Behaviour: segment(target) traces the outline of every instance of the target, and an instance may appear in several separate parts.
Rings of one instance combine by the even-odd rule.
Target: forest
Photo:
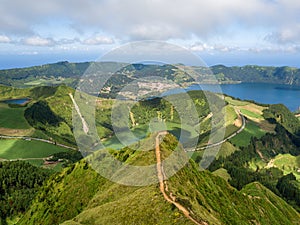
[[[21,161],[14,161],[10,162],[0,162],[0,220],[1,220],[0,224],[6,224],[5,219],[13,217],[23,213],[27,210],[31,203],[32,199],[33,199],[44,182],[53,172],[51,170],[39,168],[36,167],[27,162]]]

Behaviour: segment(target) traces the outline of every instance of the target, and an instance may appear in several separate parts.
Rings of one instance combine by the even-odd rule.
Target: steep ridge
[[[75,140],[73,134],[71,130],[72,124],[72,110],[73,104],[69,94],[74,92],[74,89],[63,85],[55,87],[47,87],[35,88],[31,89],[31,96],[35,96],[35,100],[31,103],[25,111],[24,116],[31,126],[39,130],[41,130],[50,137],[59,142],[64,144],[69,145],[75,146]]]
[[[182,211],[165,199],[162,194],[158,184],[141,187],[126,186],[109,181],[103,178],[90,168],[84,160],[71,167],[65,169],[61,174],[53,176],[43,188],[25,215],[18,224],[63,224],[67,225],[90,224],[100,225],[105,224],[196,224],[183,215]],[[207,224],[300,224],[300,215],[288,204],[259,183],[248,184],[245,188],[239,191],[232,187],[224,180],[207,171],[199,171],[198,165],[191,159],[188,164],[167,180],[167,189],[164,185],[164,190],[171,196],[176,196],[176,201],[186,209],[196,221],[202,221]],[[132,150],[128,148],[118,151],[111,151],[116,158],[132,164],[147,164],[155,162],[155,144],[153,143],[153,150],[147,152]],[[163,161],[170,153],[177,141],[172,135],[167,134],[159,145]],[[155,141],[156,133],[142,142]],[[139,144],[144,147],[144,142]]]
[[[155,152],[156,158],[157,174],[159,183],[159,187],[161,192],[163,195],[164,199],[174,205],[190,220],[194,223],[198,225],[207,225],[207,223],[202,221],[200,222],[196,221],[190,214],[189,210],[188,210],[183,206],[180,203],[176,202],[176,198],[172,193],[171,191],[169,195],[165,192],[169,192],[168,185],[166,180],[166,177],[163,166],[161,160],[160,146],[159,145],[161,136],[164,137],[162,136],[169,134],[165,131],[163,132],[159,132],[156,137],[155,140]]]

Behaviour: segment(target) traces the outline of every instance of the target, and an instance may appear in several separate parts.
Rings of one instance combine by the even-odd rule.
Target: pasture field
[[[68,84],[70,84],[75,80],[71,78],[50,78],[46,79],[44,78],[40,78],[40,79],[29,81],[23,84],[26,86],[36,86],[51,85]]]
[[[48,157],[54,154],[54,153],[63,152],[69,151],[70,150],[55,145],[38,141],[32,140],[9,139],[0,139],[0,158],[7,159],[17,159],[38,158],[43,158]]]
[[[225,101],[226,101],[230,104],[234,106],[241,106],[248,105],[249,103],[249,102],[238,100],[233,99],[232,97],[227,96],[225,97]]]
[[[25,107],[15,108],[10,108],[7,104],[1,103],[0,104],[0,126],[1,128],[18,129],[30,129],[31,127],[28,123],[26,119],[24,117],[24,112],[26,108]]]
[[[249,110],[242,108],[240,110],[242,114],[243,114],[248,117],[259,119],[263,119],[263,116],[259,114]]]
[[[251,137],[258,137],[258,138],[262,137],[265,133],[257,124],[251,121],[248,121],[244,130],[231,139],[230,142],[235,145],[241,147],[247,146],[250,143]]]

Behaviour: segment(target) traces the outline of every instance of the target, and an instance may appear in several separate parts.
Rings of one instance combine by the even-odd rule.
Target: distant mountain
[[[218,65],[207,68],[194,66],[174,65],[137,64],[128,65],[123,63],[109,62],[87,62],[79,63],[60,62],[52,64],[23,68],[0,70],[0,84],[13,86],[24,87],[44,85],[55,85],[64,83],[75,88],[80,77],[92,66],[96,67],[102,74],[115,73],[117,76],[112,77],[105,86],[115,88],[110,92],[115,92],[123,87],[127,84],[135,80],[151,76],[160,77],[164,79],[171,80],[178,84],[189,84],[193,82],[193,74],[198,77],[196,82],[207,83],[217,83],[254,82],[273,83],[295,85],[300,86],[300,69],[291,67],[272,67],[251,65],[240,67],[227,67],[222,65]],[[211,74],[215,74],[215,79],[212,79]]]
[[[221,65],[217,65],[211,67],[212,72],[218,77],[224,77],[224,79],[228,79],[233,81],[250,82],[274,83],[283,84],[295,85],[300,86],[300,69],[291,67],[273,67],[261,66],[249,65],[241,67],[228,67]]]

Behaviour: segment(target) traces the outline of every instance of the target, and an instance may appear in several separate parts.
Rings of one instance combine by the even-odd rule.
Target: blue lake
[[[274,84],[254,83],[242,83],[238,84],[225,84],[219,85],[221,89],[222,93],[244,100],[253,100],[260,103],[271,104],[282,103],[292,111],[298,110],[300,106],[300,87],[293,86],[287,85]],[[198,89],[206,90],[214,92],[219,92],[218,86],[218,85],[214,85],[202,84],[200,89],[200,85],[193,85],[187,88],[187,90],[200,90]]]
[[[31,100],[28,98],[22,98],[20,99],[13,99],[2,101],[5,103],[9,104],[13,104],[22,105],[28,102],[29,101]]]

